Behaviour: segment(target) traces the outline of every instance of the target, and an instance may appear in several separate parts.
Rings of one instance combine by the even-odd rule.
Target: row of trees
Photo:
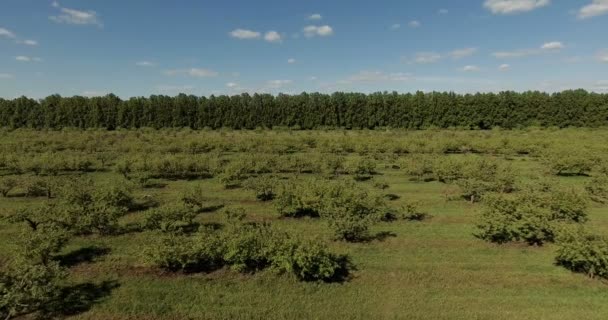
[[[39,101],[25,97],[9,100],[0,99],[0,126],[15,128],[48,128],[57,129],[66,127],[107,129],[151,127],[156,128],[189,127],[194,129],[213,128],[253,129],[257,127],[286,127],[306,129],[337,127],[350,129],[387,127],[420,129],[432,127],[448,128],[457,127],[477,129],[526,127],[531,125],[566,127],[589,127],[602,126],[608,124],[608,94],[589,93],[583,90],[571,90],[552,94],[537,92],[518,93],[514,92],[463,94],[441,92],[406,94],[382,92],[369,94],[337,92],[333,94],[307,93],[275,96],[267,94],[199,97],[191,95],[139,97],[123,100],[114,95],[90,98],[78,96],[72,97],[50,96]]]

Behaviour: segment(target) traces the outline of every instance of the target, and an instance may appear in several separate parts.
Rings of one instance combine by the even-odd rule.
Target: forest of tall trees
[[[86,128],[104,128],[108,129],[149,127],[158,129],[172,127],[245,129],[283,127],[306,129],[324,128],[369,129],[388,127],[413,129],[442,128],[489,129],[496,127],[511,129],[530,126],[557,127],[595,127],[608,125],[608,94],[591,93],[584,90],[570,90],[551,94],[540,92],[513,92],[466,94],[439,92],[406,94],[383,92],[369,94],[336,92],[332,94],[306,93],[295,95],[246,94],[227,96],[200,97],[182,94],[175,97],[153,95],[148,98],[140,97],[123,100],[114,95],[88,98],[79,96],[65,97],[55,95],[39,100],[22,97],[11,100],[0,99],[0,126],[12,128],[41,128],[60,129],[65,127]]]

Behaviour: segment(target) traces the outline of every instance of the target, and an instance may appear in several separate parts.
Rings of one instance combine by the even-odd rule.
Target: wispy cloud
[[[410,60],[409,63],[424,64],[428,64],[435,63],[441,60],[443,56],[439,53],[435,52],[418,52],[413,59]]]
[[[316,36],[325,37],[330,36],[334,34],[334,31],[332,27],[328,25],[320,26],[311,25],[309,26],[304,27],[303,32],[305,36],[306,37],[311,38]]]
[[[56,0],[52,4],[53,7],[59,9],[60,11],[59,15],[50,16],[49,19],[55,22],[60,23],[76,25],[95,25],[101,28],[103,24],[98,15],[95,11],[90,10],[84,11],[68,8],[62,7]]]
[[[510,70],[511,66],[508,64],[501,64],[498,68],[499,71],[504,71],[502,72]]]
[[[296,59],[294,58],[289,58],[287,61],[288,64],[294,64],[296,63]]]
[[[140,62],[136,62],[136,66],[143,67],[153,67],[157,66],[157,64],[153,62],[149,61],[138,61]]]
[[[310,20],[321,20],[323,18],[321,14],[317,13],[311,15],[307,18]]]
[[[608,63],[608,49],[606,49],[599,51],[596,55],[596,59],[600,62],[604,63]]]
[[[401,28],[401,24],[397,23],[396,23],[392,25],[391,25],[390,29],[393,30],[397,30]]]
[[[244,29],[235,29],[229,33],[231,37],[243,40],[258,39],[262,36],[260,32]]]
[[[0,28],[0,37],[5,38],[12,39],[16,38],[16,37],[15,33],[9,30],[4,28]]]
[[[474,55],[477,51],[479,49],[472,47],[469,48],[457,49],[456,49],[450,52],[448,55],[454,59],[461,59],[470,56]]]
[[[552,41],[554,42],[549,42],[542,44],[539,48],[535,49],[520,49],[512,51],[500,51],[492,53],[493,56],[500,59],[513,58],[519,58],[547,53],[553,52],[557,52],[566,47],[562,42],[556,41]]]
[[[165,74],[169,76],[174,76],[178,75],[195,77],[202,78],[211,77],[215,77],[219,75],[219,73],[218,72],[206,69],[196,68],[191,68],[189,69],[177,69],[169,70],[165,71]]]
[[[413,28],[417,28],[421,26],[421,22],[420,22],[417,20],[413,20],[408,23],[409,28],[410,27]]]
[[[483,6],[494,14],[513,14],[531,11],[548,5],[552,2],[549,0],[486,0]]]
[[[30,46],[37,46],[38,44],[38,42],[34,40],[18,40],[17,43]]]
[[[444,8],[439,10],[438,9],[438,14],[443,15],[445,15],[449,13],[449,10]]]
[[[584,6],[579,10],[578,15],[579,19],[584,19],[602,15],[608,14],[608,0],[594,0],[589,4]]]
[[[13,79],[14,77],[14,75],[6,73],[0,73],[0,79]]]
[[[291,80],[269,80],[268,82],[267,80],[265,87],[268,89],[280,89],[284,87],[289,86],[293,84],[293,81]]]
[[[478,66],[472,65],[466,65],[468,66],[464,66],[461,70],[464,72],[475,72],[480,71],[480,68]]]
[[[195,87],[191,85],[159,85],[154,88],[158,91],[169,94],[185,93],[189,93],[193,91]]]
[[[264,36],[264,40],[268,42],[274,42],[272,43],[282,42],[282,37],[278,32],[274,31],[268,31]]]
[[[42,59],[38,57],[21,56],[17,56],[16,55],[15,60],[22,62],[41,62],[42,60]]]

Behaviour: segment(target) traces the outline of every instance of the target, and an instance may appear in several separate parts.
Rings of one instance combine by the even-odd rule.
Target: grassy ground
[[[136,190],[138,195],[153,194],[163,201],[174,199],[186,188],[195,184],[203,185],[211,200],[220,204],[241,206],[247,209],[250,219],[271,220],[285,230],[305,236],[319,237],[330,242],[333,250],[351,255],[358,269],[350,281],[336,284],[298,282],[288,277],[266,272],[248,275],[222,270],[209,274],[180,275],[162,273],[143,264],[142,250],[151,235],[145,232],[109,237],[88,237],[72,240],[65,253],[91,248],[100,248],[108,250],[93,250],[93,261],[75,264],[71,269],[70,281],[75,284],[92,283],[83,294],[83,306],[70,317],[77,319],[498,319],[605,319],[608,312],[608,288],[604,282],[585,277],[554,265],[554,246],[533,247],[517,244],[498,246],[474,238],[476,216],[482,205],[457,200],[448,201],[449,187],[437,182],[412,182],[398,169],[382,169],[377,177],[391,185],[386,192],[401,196],[392,204],[397,205],[406,200],[417,200],[433,218],[422,222],[408,222],[380,223],[373,228],[375,232],[390,232],[393,236],[367,243],[351,244],[331,242],[329,231],[323,223],[312,219],[294,220],[277,218],[273,204],[256,202],[253,193],[244,189],[225,190],[216,178],[197,181],[168,181],[165,188]],[[594,204],[590,211],[590,226],[600,233],[608,233],[608,207]],[[510,161],[522,181],[542,169],[542,165],[534,159],[523,157]],[[19,228],[0,222],[0,252],[6,255]],[[13,197],[0,199],[0,210],[11,209],[37,200]],[[112,179],[117,173],[105,172],[89,174],[97,180]],[[560,178],[565,183],[580,185],[588,178]],[[219,213],[208,213],[198,217],[203,221],[215,221]],[[123,223],[139,221],[141,214],[135,213],[123,218]]]

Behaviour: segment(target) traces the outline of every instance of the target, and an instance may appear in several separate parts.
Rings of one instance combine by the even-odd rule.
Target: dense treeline
[[[456,127],[469,129],[514,128],[531,126],[582,127],[596,127],[608,124],[608,94],[589,93],[583,90],[573,90],[551,94],[536,92],[518,93],[514,92],[463,94],[434,92],[430,93],[401,94],[393,92],[367,94],[338,92],[330,95],[317,93],[293,95],[245,94],[230,96],[220,96],[200,97],[182,94],[175,97],[153,95],[148,98],[140,97],[123,100],[114,95],[89,98],[78,96],[72,97],[50,96],[39,101],[25,97],[9,100],[0,99],[0,126],[14,128],[45,128],[58,129],[66,127],[85,128],[104,128],[108,129],[149,127],[154,128],[189,127],[193,129],[214,128],[252,129],[258,127],[286,127],[306,129],[334,127],[353,129],[385,127],[419,129],[435,127],[442,128]]]

